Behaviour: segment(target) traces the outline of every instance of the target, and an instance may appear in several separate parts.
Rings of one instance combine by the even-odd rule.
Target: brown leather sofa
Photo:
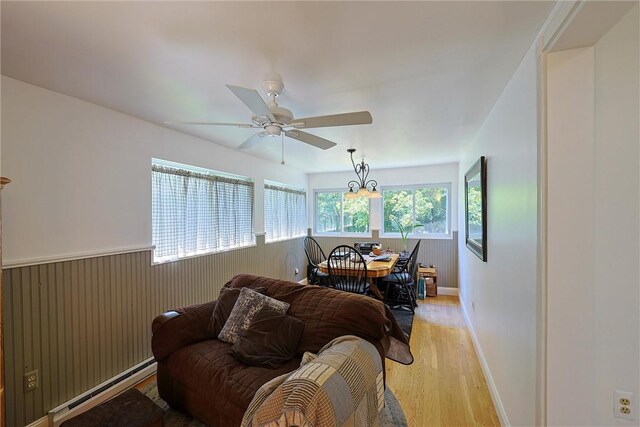
[[[306,324],[298,347],[298,357],[275,369],[244,365],[228,352],[232,345],[208,336],[208,326],[216,301],[167,312],[153,320],[152,351],[158,363],[157,381],[160,396],[172,407],[192,415],[211,426],[238,426],[258,387],[277,376],[296,370],[300,363],[300,358],[305,351],[317,352],[331,340],[343,335],[356,335],[372,343],[379,351],[383,364],[385,356],[406,364],[412,363],[413,359],[407,342],[395,319],[381,302],[368,297],[315,286],[309,286],[281,280],[249,275],[237,275],[224,286],[235,288],[263,288],[265,294],[290,304],[287,314],[302,320]]]

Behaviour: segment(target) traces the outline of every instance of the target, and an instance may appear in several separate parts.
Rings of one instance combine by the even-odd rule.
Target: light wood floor
[[[473,425],[500,426],[482,371],[463,317],[462,311],[456,296],[440,296],[420,301],[414,319],[410,341],[414,362],[409,367],[386,359],[387,384],[400,402],[410,427],[443,426],[468,426]]]

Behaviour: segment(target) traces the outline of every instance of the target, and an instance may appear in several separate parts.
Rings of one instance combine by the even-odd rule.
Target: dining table
[[[377,298],[381,300],[383,299],[383,295],[377,286],[376,279],[390,275],[399,259],[399,254],[393,253],[389,254],[389,260],[383,261],[382,260],[378,261],[375,260],[376,256],[363,255],[366,264],[367,272],[367,277],[370,282],[370,291]],[[340,275],[357,275],[359,270],[360,269],[348,269],[342,268],[337,270]],[[329,274],[328,259],[318,264],[319,270],[324,273]]]

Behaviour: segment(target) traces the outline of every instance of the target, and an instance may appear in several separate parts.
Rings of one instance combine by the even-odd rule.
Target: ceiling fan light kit
[[[345,195],[345,199],[353,199],[361,197],[367,197],[371,199],[379,198],[383,197],[377,189],[378,182],[375,179],[367,180],[370,168],[362,159],[361,163],[356,164],[353,159],[353,153],[357,150],[352,148],[347,150],[350,155],[352,164],[354,171],[358,177],[358,180],[353,180],[348,182],[349,191]],[[372,188],[369,190],[369,186]],[[354,190],[357,186],[357,190]]]
[[[231,126],[246,128],[263,129],[250,137],[237,148],[246,149],[253,147],[266,136],[286,136],[318,148],[325,150],[337,145],[335,142],[298,130],[312,128],[372,124],[372,115],[367,111],[355,112],[295,119],[291,111],[278,105],[276,99],[284,89],[284,84],[278,74],[273,73],[264,78],[263,87],[269,99],[266,103],[255,89],[250,89],[226,84],[227,88],[246,105],[253,114],[251,118],[252,124],[215,122],[182,122],[164,121],[165,124],[200,125]]]

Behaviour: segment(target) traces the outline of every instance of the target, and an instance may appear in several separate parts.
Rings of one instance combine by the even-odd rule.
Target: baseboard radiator
[[[155,373],[157,368],[154,358],[149,358],[141,363],[106,381],[93,388],[69,401],[53,409],[48,412],[48,425],[51,427],[59,427],[61,423],[81,413],[86,411],[115,396]]]

